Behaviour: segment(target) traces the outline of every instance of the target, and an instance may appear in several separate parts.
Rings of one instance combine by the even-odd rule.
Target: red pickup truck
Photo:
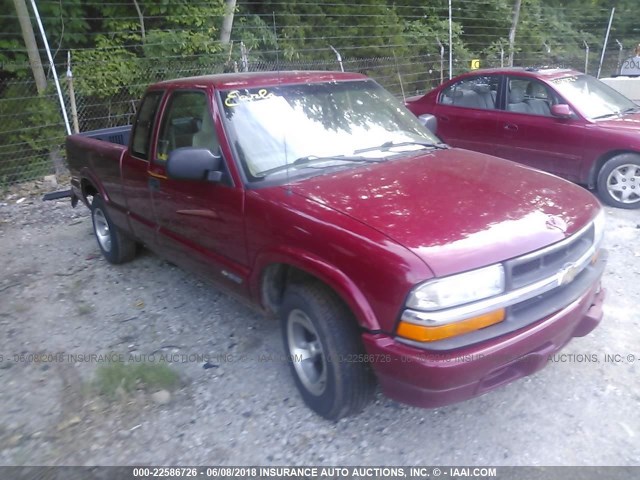
[[[69,136],[66,143],[74,204],[80,198],[91,210],[97,243],[108,262],[119,263],[133,259],[138,243],[280,318],[285,351],[297,386],[310,409],[333,420],[361,410],[373,396],[376,379],[387,396],[416,406],[436,407],[476,396],[536,371],[572,338],[588,334],[601,320],[604,291],[599,287],[607,253],[600,248],[605,214],[591,193],[560,178],[497,158],[444,145],[398,101],[375,82],[359,74],[322,72],[283,72],[216,75],[174,80],[150,86],[140,104],[134,125]]]

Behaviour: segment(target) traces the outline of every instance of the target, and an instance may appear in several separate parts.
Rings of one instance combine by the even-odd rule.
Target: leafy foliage
[[[440,80],[440,72],[448,70],[449,32],[447,0],[376,0],[316,3],[309,0],[288,0],[238,1],[230,45],[221,45],[218,39],[224,11],[224,0],[136,0],[104,3],[79,0],[49,0],[37,2],[60,75],[66,70],[67,52],[71,52],[76,92],[85,109],[101,122],[81,122],[82,129],[127,123],[135,109],[135,100],[150,82],[174,76],[185,76],[239,68],[242,42],[252,62],[273,62],[275,58],[335,64],[334,46],[345,59],[384,57],[388,62],[383,66],[372,67],[354,62],[349,66],[388,79],[403,77],[390,87],[394,92],[429,89]],[[640,42],[635,12],[637,0],[523,0],[516,38],[515,63],[521,65],[584,65],[584,41],[595,54],[600,50],[612,6],[617,9],[610,38],[622,41],[627,49],[620,56],[629,56],[631,48]],[[38,97],[29,83],[32,75],[12,0],[0,0],[4,15],[0,16],[0,150],[0,172],[46,156],[49,145],[65,135],[54,95]],[[454,75],[468,68],[470,58],[480,58],[483,66],[496,66],[508,56],[508,38],[515,0],[453,0],[452,41]],[[604,71],[611,73],[615,68],[615,51]],[[598,55],[592,54],[590,72],[594,71]],[[15,155],[17,143],[22,147],[22,160]],[[445,47],[443,56],[438,41]],[[49,80],[52,73],[45,67]]]

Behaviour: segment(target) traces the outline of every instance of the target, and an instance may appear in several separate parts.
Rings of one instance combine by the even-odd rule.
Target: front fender
[[[357,285],[345,274],[335,266],[318,256],[297,248],[286,246],[259,252],[256,258],[250,279],[250,285],[251,293],[254,298],[260,298],[262,276],[268,266],[276,264],[282,264],[294,267],[318,279],[334,290],[339,297],[346,303],[355,316],[358,323],[361,327],[370,331],[380,330],[380,326],[377,318],[366,297]]]

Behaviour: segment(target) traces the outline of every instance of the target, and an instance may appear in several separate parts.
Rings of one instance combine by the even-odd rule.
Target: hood
[[[596,122],[592,124],[598,128],[604,128],[627,133],[636,133],[639,140],[640,138],[640,113],[633,113],[609,119],[596,121]]]
[[[320,175],[291,185],[291,190],[299,195],[336,210],[380,232],[413,252],[428,264],[437,277],[483,266],[527,253],[561,240],[581,228],[595,216],[600,207],[594,196],[582,188],[549,174],[483,154],[459,149],[449,149],[412,157],[359,167],[333,174]],[[549,222],[549,216],[559,216],[563,221]],[[566,230],[557,228],[565,222]]]

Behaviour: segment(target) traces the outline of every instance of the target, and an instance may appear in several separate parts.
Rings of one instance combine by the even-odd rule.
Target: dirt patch
[[[66,201],[42,203],[38,198],[17,195],[0,202],[0,355],[4,356],[0,366],[0,463],[7,465],[36,464],[56,465],[191,464],[375,464],[630,465],[640,463],[639,363],[640,358],[640,213],[610,209],[605,243],[611,254],[603,286],[608,289],[604,323],[588,337],[574,340],[562,353],[572,354],[535,375],[472,401],[433,410],[412,409],[381,396],[359,416],[333,424],[316,417],[302,404],[284,362],[278,325],[146,251],[133,262],[114,268],[100,257],[86,207],[71,209]],[[86,390],[103,356],[110,353],[128,358],[168,362],[178,373],[183,385],[161,401],[149,392],[137,392],[114,402]]]

